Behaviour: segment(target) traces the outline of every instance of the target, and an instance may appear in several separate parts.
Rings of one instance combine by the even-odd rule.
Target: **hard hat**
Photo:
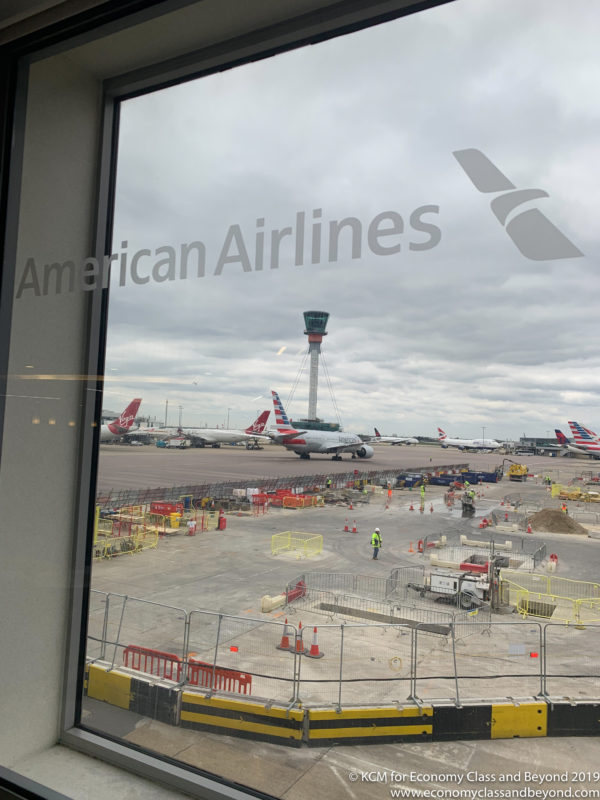
[[[377,526],[375,529],[375,532],[380,532],[380,530]]]

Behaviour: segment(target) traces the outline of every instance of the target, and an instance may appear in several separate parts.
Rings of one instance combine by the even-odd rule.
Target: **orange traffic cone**
[[[357,533],[357,525],[356,520],[353,520],[353,526],[352,531],[353,533]]]
[[[527,533],[533,533],[531,524],[529,523],[527,527]]]
[[[350,501],[349,508],[349,510],[353,510],[353,506],[352,501]]]
[[[508,521],[508,512],[505,512],[505,521]]]
[[[430,508],[430,513],[433,513],[434,509],[433,510],[433,506],[431,503]]]
[[[345,519],[344,532],[349,532],[348,518]]]
[[[309,651],[304,653],[307,657],[316,658],[322,658],[324,655],[324,653],[320,652],[317,637],[317,627],[315,626],[313,630],[313,641]]]
[[[412,511],[414,511],[414,507],[412,503],[411,504],[409,510]]]
[[[299,622],[298,633],[296,634],[295,649],[295,654],[305,654],[306,650],[305,651],[303,640],[303,635],[302,624],[303,623]]]
[[[290,643],[288,627],[288,622],[287,618],[285,619],[284,630],[282,636],[281,643],[275,647],[276,649],[288,651],[293,650],[293,647],[291,647]]]
[[[415,552],[413,548],[413,542],[411,541],[410,540],[408,552],[410,553],[414,553]]]

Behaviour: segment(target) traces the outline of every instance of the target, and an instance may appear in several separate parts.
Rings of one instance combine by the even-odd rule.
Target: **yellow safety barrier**
[[[283,552],[296,552],[298,558],[304,557],[308,558],[320,554],[323,548],[323,536],[318,534],[297,532],[287,532],[271,535],[271,552],[273,556]]]
[[[505,580],[504,586],[509,585],[509,601],[511,605],[515,605],[517,611],[522,617],[533,616],[579,626],[600,622],[600,599],[578,599],[547,593],[527,591]]]
[[[522,589],[537,593],[556,595],[573,599],[600,599],[600,583],[582,581],[537,573],[522,573],[517,570],[503,569],[500,574],[501,580],[506,580]]]
[[[148,528],[143,528],[131,535],[116,537],[107,537],[95,543],[93,559],[98,560],[105,558],[109,558],[120,555],[137,553],[147,549],[156,548],[158,543],[158,531]]]
[[[202,531],[210,531],[218,529],[219,511],[204,511],[201,518],[200,522],[200,526]]]

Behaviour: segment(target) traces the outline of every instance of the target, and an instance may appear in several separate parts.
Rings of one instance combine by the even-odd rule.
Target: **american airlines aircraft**
[[[102,442],[114,440],[121,437],[126,434],[131,433],[131,429],[141,402],[141,398],[135,398],[127,407],[117,419],[105,425],[102,425],[100,431],[100,441]]]
[[[418,439],[411,437],[382,436],[376,427],[374,429],[376,438],[369,440],[374,443],[380,442],[385,443],[389,443],[393,445],[418,445]]]
[[[276,422],[276,432],[270,432],[271,436],[276,443],[281,444],[304,459],[309,459],[311,453],[331,454],[332,460],[341,460],[341,453],[351,453],[352,457],[371,458],[374,453],[373,448],[363,442],[358,435],[349,433],[312,430],[298,430],[292,427],[277,392],[272,391]]]
[[[446,433],[442,429],[438,427],[438,443],[444,448],[451,447],[455,447],[461,450],[493,450],[502,447],[500,443],[492,439],[474,439],[448,438]]]
[[[600,439],[594,432],[586,428],[574,421],[569,421],[568,423],[573,435],[573,442],[566,441],[566,446],[569,451],[587,455],[593,458],[600,458]]]

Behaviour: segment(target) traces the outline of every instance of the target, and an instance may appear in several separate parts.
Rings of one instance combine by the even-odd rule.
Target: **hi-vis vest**
[[[380,547],[381,545],[381,536],[378,532],[373,532],[371,541],[371,545],[374,547]]]

